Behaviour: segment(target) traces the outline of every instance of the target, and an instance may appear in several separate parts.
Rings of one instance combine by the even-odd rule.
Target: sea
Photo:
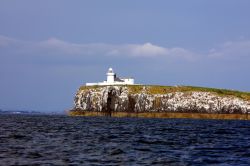
[[[13,114],[11,115],[0,115],[0,165],[6,166],[11,165],[86,165],[101,166],[106,165],[110,166],[123,165],[133,166],[142,165],[175,165],[180,166],[193,165],[246,166],[250,166],[250,121],[240,120],[174,119],[134,118],[92,117],[72,117],[64,115],[23,115]]]

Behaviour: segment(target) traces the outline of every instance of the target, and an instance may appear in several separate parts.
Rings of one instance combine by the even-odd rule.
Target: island
[[[210,88],[187,86],[167,86],[134,84],[134,79],[132,82],[117,78],[113,74],[114,78],[108,78],[109,82],[107,82],[96,84],[87,84],[80,87],[75,96],[74,101],[74,108],[67,113],[72,116],[101,116],[124,117],[140,117],[163,118],[198,118],[221,119],[242,119],[249,120],[250,108],[250,92],[244,92],[231,90]],[[113,69],[109,69],[107,75],[109,76]],[[118,79],[118,84],[114,81]]]

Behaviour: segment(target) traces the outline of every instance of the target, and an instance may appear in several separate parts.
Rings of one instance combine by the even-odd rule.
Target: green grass
[[[78,89],[81,90],[86,90],[93,89],[97,89],[101,87],[105,87],[104,86],[100,86],[94,85],[96,86],[82,86]]]
[[[176,92],[195,92],[193,91],[202,92],[209,92],[214,93],[220,96],[232,96],[240,98],[246,100],[250,100],[250,92],[244,92],[233,90],[223,89],[211,88],[203,87],[185,86],[159,86],[151,85],[153,86],[148,86],[147,85],[149,94],[162,94]]]
[[[231,96],[240,98],[246,100],[250,100],[250,92],[244,92],[233,90],[224,89],[210,88],[204,87],[186,86],[168,86],[150,85],[126,85],[127,86],[130,94],[134,94],[139,93],[143,91],[143,87],[147,87],[146,88],[145,92],[149,94],[163,94],[177,92],[209,92],[214,93],[220,96]],[[105,86],[82,86],[78,89],[80,90],[97,89]],[[124,85],[122,85],[122,86],[126,86]]]

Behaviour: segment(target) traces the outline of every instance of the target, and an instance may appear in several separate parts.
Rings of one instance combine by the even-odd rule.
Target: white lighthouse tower
[[[115,73],[114,73],[112,68],[109,68],[107,74],[106,72],[107,78],[107,83],[109,84],[113,84],[115,81]]]

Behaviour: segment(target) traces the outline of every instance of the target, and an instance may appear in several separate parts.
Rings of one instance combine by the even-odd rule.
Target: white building
[[[121,78],[117,77],[115,73],[114,73],[112,68],[109,68],[108,72],[106,73],[107,77],[107,80],[102,82],[94,83],[86,83],[86,86],[103,85],[133,85],[134,83],[134,79],[132,78]]]

